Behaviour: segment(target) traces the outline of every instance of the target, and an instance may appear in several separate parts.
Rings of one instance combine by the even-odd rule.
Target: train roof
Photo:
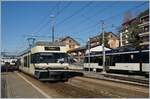
[[[65,46],[65,44],[61,42],[54,42],[42,41],[37,41],[33,46],[33,47],[36,46]]]
[[[55,46],[53,47],[58,46],[65,46],[65,44],[61,42],[54,42],[42,41],[38,41],[34,44],[33,45],[31,48],[38,46]],[[30,48],[28,48],[26,49],[20,53],[19,54],[18,56],[21,56],[22,55],[30,52]]]
[[[105,51],[106,55],[111,55],[118,54],[122,54],[133,53],[137,53],[141,50],[134,50],[133,49],[131,50],[123,49],[125,50],[121,49],[115,49],[111,50]],[[103,51],[98,51],[100,52],[93,52],[89,54],[93,56],[98,56],[103,54]],[[149,49],[147,50],[142,50],[140,51],[143,52],[149,52],[150,50]],[[84,55],[87,56],[88,56],[88,54]]]

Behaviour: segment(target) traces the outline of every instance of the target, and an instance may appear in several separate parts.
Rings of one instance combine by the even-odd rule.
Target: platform
[[[45,98],[45,96],[40,92],[39,92],[38,88],[33,87],[29,81],[27,81],[17,74],[17,72],[4,72],[6,73],[1,73],[1,98]]]
[[[115,81],[119,82],[118,81],[123,83],[127,83],[139,85],[143,85],[148,86],[149,82],[149,78],[145,78],[144,76],[128,75],[118,74],[108,73],[104,74],[100,72],[95,72],[89,71],[91,72],[87,71],[79,71],[82,72],[84,75],[84,77],[92,78],[97,79],[110,80]]]

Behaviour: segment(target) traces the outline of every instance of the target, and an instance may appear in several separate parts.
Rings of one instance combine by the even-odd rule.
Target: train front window
[[[55,58],[54,60],[53,55],[39,55],[39,62],[42,63],[54,63],[54,62]]]
[[[57,63],[62,62],[60,63],[64,62],[67,62],[67,54],[65,53],[35,53],[37,54],[33,54],[31,60],[32,63]]]

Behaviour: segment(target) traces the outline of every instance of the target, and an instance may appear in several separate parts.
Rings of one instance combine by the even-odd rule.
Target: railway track
[[[96,93],[93,91],[81,88],[74,86],[69,83],[65,82],[41,82],[36,79],[35,79],[28,75],[26,75],[23,73],[20,74],[22,75],[32,82],[34,84],[41,89],[46,93],[50,95],[51,97],[58,98],[97,98],[95,97],[103,98],[101,97],[105,98],[109,98],[110,96],[105,95],[97,93]]]
[[[124,77],[117,75],[113,74],[115,75],[109,74],[103,74],[104,77],[109,78],[121,80],[126,81],[134,82],[138,85],[142,85],[140,86],[144,85],[142,86],[148,86],[149,84],[149,80],[147,79],[140,79],[127,76],[122,76]]]
[[[110,81],[111,82],[122,83],[132,85],[138,86],[149,87],[149,80],[133,79],[135,78],[131,79],[133,78],[124,77],[121,77],[117,76],[119,77],[115,76],[114,77],[112,76],[107,76],[109,77],[106,76],[97,78],[88,76],[84,76],[84,78],[87,78],[99,80]]]
[[[82,77],[75,77],[71,78],[66,82],[42,82],[30,76],[20,72],[16,72],[18,73],[24,77],[37,87],[43,91],[45,93],[51,97],[56,98],[148,98],[149,93],[148,92],[148,87],[133,85],[116,82],[101,80],[88,78]],[[12,75],[14,74],[13,72]]]
[[[117,82],[102,80],[88,78],[82,77],[75,77],[71,78],[66,82],[44,82],[44,83],[37,80],[29,76],[22,74],[28,79],[31,81],[33,81],[33,83],[47,93],[52,97],[57,98],[87,98],[85,97],[92,98],[128,98],[143,98],[148,97],[149,93],[148,87],[144,86],[128,84]]]
[[[81,77],[76,77],[72,79],[69,79],[71,80],[65,83],[68,83],[74,86],[86,89],[87,90],[91,90],[97,93],[109,96],[109,97],[113,97],[117,98],[115,97],[121,98],[119,97],[123,98],[128,97],[132,98],[143,97],[148,97],[149,93],[149,91],[148,87],[142,85],[138,85],[128,84],[117,82],[102,80],[93,79],[89,78]]]
[[[95,97],[102,98],[110,98],[110,96],[105,95],[101,93],[102,94],[97,93],[93,91],[78,87],[72,85],[67,83],[46,83],[46,84],[50,89],[56,91],[60,96],[61,94],[61,98],[97,98]]]
[[[98,73],[93,72],[89,73],[90,72],[81,71],[79,72],[83,73],[85,78],[90,78],[100,80],[110,81],[123,83],[127,84],[131,84],[136,85],[149,87],[149,79],[148,78],[144,78],[144,76],[139,77],[141,78],[138,77],[130,76],[131,75],[126,75],[120,74],[122,75],[118,74],[114,74],[110,73],[104,74],[97,72]]]

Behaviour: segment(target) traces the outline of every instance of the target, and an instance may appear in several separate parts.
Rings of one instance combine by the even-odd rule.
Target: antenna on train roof
[[[36,39],[32,37],[28,38],[27,38],[30,49],[34,44]]]

